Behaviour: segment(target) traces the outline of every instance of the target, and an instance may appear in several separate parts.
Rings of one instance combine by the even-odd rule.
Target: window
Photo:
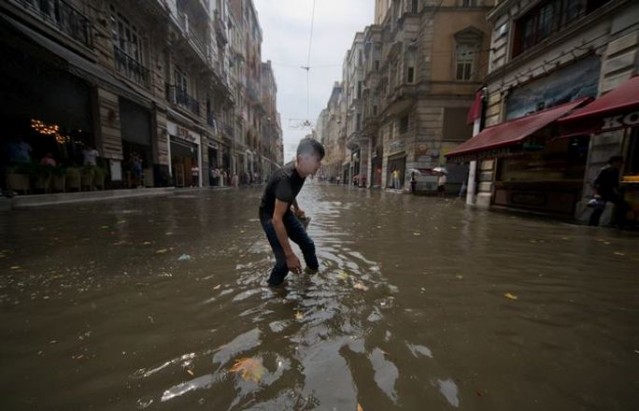
[[[362,81],[358,81],[357,86],[357,98],[360,99],[362,98]]]
[[[373,115],[377,115],[378,113],[378,107],[379,106],[375,105],[373,107]]]
[[[599,8],[610,0],[547,0],[540,5],[532,10],[516,21],[515,30],[515,36],[513,50],[513,57],[534,46],[561,30],[567,25]]]
[[[361,114],[359,113],[357,113],[356,118],[356,130],[359,131],[361,130]]]
[[[188,78],[184,72],[179,68],[176,67],[174,74],[175,78],[175,85],[178,92],[183,94],[187,94],[188,92]]]
[[[410,84],[414,83],[415,79],[415,70],[414,68],[416,63],[415,50],[411,49],[407,51],[405,60],[406,74],[406,83]]]
[[[150,78],[149,71],[143,64],[143,56],[142,42],[137,28],[111,6],[111,26],[115,65],[117,71],[131,79],[143,85],[148,86]]]
[[[418,12],[418,8],[419,0],[412,0],[411,5],[411,11],[412,13],[416,13]]]
[[[479,2],[479,0],[460,0],[460,6],[463,7],[476,7],[480,5]]]
[[[137,28],[119,13],[118,14],[112,6],[111,8],[111,17],[112,35],[114,46],[131,58],[137,62],[142,63],[142,51],[141,42],[139,37]]]
[[[473,80],[476,51],[476,47],[474,44],[462,43],[457,45],[456,50],[455,75],[455,80],[465,81]]]
[[[408,132],[409,124],[409,119],[408,115],[404,115],[399,121],[399,133],[402,134]]]
[[[374,63],[374,69],[375,71],[379,71],[380,66],[380,62],[379,60],[375,60]]]
[[[414,69],[413,67],[409,67],[407,73],[407,82],[410,84],[414,83]]]

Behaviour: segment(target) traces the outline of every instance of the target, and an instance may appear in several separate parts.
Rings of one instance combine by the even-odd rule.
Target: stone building
[[[606,161],[612,154],[624,154],[628,160],[624,171],[628,176],[639,175],[639,157],[637,129],[629,126],[610,132],[599,132],[591,137],[589,133],[564,132],[559,128],[560,118],[581,107],[587,110],[589,100],[614,90],[639,71],[639,6],[636,2],[620,0],[595,1],[503,0],[487,15],[493,27],[488,75],[485,79],[485,130],[450,154],[453,159],[478,160],[478,192],[476,202],[478,206],[521,209],[583,220],[588,214],[584,204],[592,193],[590,184]],[[525,132],[517,131],[516,126],[525,123],[529,125]],[[489,141],[488,135],[496,135],[499,143]],[[591,116],[583,116],[581,123],[587,122]],[[628,190],[633,191],[633,185],[629,183]]]
[[[343,137],[343,124],[345,116],[345,112],[343,112],[341,103],[343,94],[343,87],[341,82],[335,82],[327,106],[323,109],[318,118],[316,130],[317,138],[321,141],[325,148],[326,152],[323,162],[323,176],[330,181],[337,182],[337,177],[341,182],[342,178],[342,166],[346,154],[345,141]]]
[[[490,29],[485,17],[492,5],[492,1],[468,1],[450,0],[438,1],[376,0],[375,23],[356,35],[351,49],[347,55],[343,79],[345,108],[342,114],[345,120],[344,129],[350,178],[357,176],[358,185],[370,187],[387,187],[393,170],[399,170],[402,187],[407,188],[411,169],[419,169],[421,173],[419,188],[425,190],[435,190],[435,177],[429,175],[431,169],[445,164],[444,153],[470,137],[473,129],[465,123],[467,112],[487,70]],[[465,177],[465,168],[452,163],[449,167],[449,190],[458,190]]]
[[[236,138],[235,119],[237,98],[231,85],[237,78],[230,68],[235,55],[230,45],[229,1],[143,0],[136,2],[113,0],[95,3],[87,0],[51,1],[5,0],[0,3],[0,49],[4,57],[0,63],[2,118],[8,132],[1,138],[3,146],[14,138],[21,138],[32,144],[34,161],[51,151],[59,163],[70,169],[83,164],[83,148],[95,147],[99,153],[99,167],[107,171],[108,187],[165,186],[200,186],[208,184],[211,166],[230,168]],[[250,43],[251,79],[259,82],[261,67],[259,48],[260,33],[254,8]],[[256,122],[251,138],[252,148],[257,148],[260,139]],[[142,163],[143,173],[139,179],[133,165]],[[259,96],[253,110],[259,111]],[[67,189],[81,189],[80,184]]]
[[[346,139],[347,157],[343,158],[342,177],[344,181],[360,186],[364,186],[368,175],[368,161],[362,161],[362,156],[368,156],[369,147],[367,138],[362,136],[363,115],[364,63],[364,32],[358,32],[355,36],[352,46],[348,51],[344,60],[343,73],[343,97],[346,107],[343,126]]]
[[[262,104],[264,111],[264,116],[261,123],[261,137],[259,140],[259,148],[258,153],[260,157],[261,167],[261,177],[264,182],[282,163],[277,160],[283,158],[283,151],[282,134],[279,114],[277,111],[277,86],[270,60],[262,64],[262,69],[261,80],[262,88],[261,92]]]

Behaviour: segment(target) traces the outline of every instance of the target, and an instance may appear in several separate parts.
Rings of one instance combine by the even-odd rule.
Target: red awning
[[[575,111],[568,116],[558,121],[562,135],[575,135],[592,134],[621,129],[627,127],[639,126],[639,75],[631,78],[620,85],[616,88],[600,97],[581,109]]]
[[[546,127],[574,109],[591,100],[587,97],[568,103],[538,112],[490,127],[486,128],[477,135],[460,145],[450,152],[444,155],[447,157],[464,157],[475,156],[482,152],[496,150],[521,144],[526,139],[538,133]]]

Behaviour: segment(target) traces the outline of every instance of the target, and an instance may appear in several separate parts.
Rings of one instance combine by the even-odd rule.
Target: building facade
[[[240,80],[231,66],[236,57],[229,24],[232,20],[229,1],[144,0],[135,3],[118,0],[96,3],[83,0],[45,1],[8,0],[0,2],[1,49],[5,57],[0,65],[3,83],[0,88],[3,119],[9,131],[2,141],[3,146],[16,139],[24,140],[32,146],[32,162],[51,152],[58,162],[72,173],[67,180],[73,183],[68,187],[40,187],[42,191],[74,190],[94,187],[83,175],[76,185],[75,172],[83,172],[83,151],[94,147],[98,152],[98,168],[106,173],[107,187],[201,186],[210,184],[211,169],[215,167],[231,168],[236,139],[235,118],[238,97],[232,84]],[[260,136],[256,132],[253,137],[253,148],[257,146]],[[255,68],[262,63],[253,61]]]
[[[488,131],[500,126],[504,130],[516,122],[533,121],[554,110],[565,115],[563,107],[571,106],[571,111],[588,104],[588,100],[613,90],[638,72],[639,62],[639,6],[636,2],[619,0],[597,1],[504,1],[499,2],[488,15],[493,27],[488,75],[485,80],[485,123]],[[592,194],[591,184],[600,169],[611,155],[623,153],[630,161],[625,171],[639,174],[639,170],[634,170],[637,154],[637,130],[630,127],[592,136],[585,134],[563,138],[555,117],[521,141],[512,141],[497,150],[487,146],[479,147],[465,159],[478,159],[478,189],[476,204],[483,207],[502,207],[529,210],[581,220],[587,219],[588,213],[585,205]]]
[[[321,112],[317,121],[316,132],[318,140],[320,140],[325,148],[325,157],[323,161],[322,174],[325,179],[332,182],[342,182],[342,166],[346,153],[343,122],[345,117],[345,111],[342,110],[343,90],[342,82],[335,82],[327,106]]]
[[[408,189],[411,170],[419,170],[419,190],[435,191],[437,178],[430,171],[436,167],[446,165],[444,154],[471,136],[473,131],[466,123],[466,114],[487,71],[490,29],[485,17],[493,5],[493,1],[467,1],[451,0],[437,1],[377,0],[376,4],[375,23],[356,35],[353,44],[346,57],[343,78],[343,133],[347,149],[342,175],[362,187],[389,187],[393,171],[399,172],[401,188]],[[458,190],[466,176],[466,168],[453,163],[449,165],[449,190]]]

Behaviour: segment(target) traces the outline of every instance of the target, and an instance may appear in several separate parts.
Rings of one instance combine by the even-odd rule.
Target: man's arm
[[[305,217],[305,212],[300,208],[296,199],[294,199],[292,203],[292,204],[295,209],[295,215],[298,217]]]
[[[288,269],[294,272],[299,272],[301,269],[301,265],[299,260],[294,254],[289,242],[287,232],[283,222],[283,215],[287,212],[289,207],[288,203],[282,201],[276,198],[275,203],[275,208],[272,220],[272,223],[276,233],[279,242],[283,249],[286,259]]]

